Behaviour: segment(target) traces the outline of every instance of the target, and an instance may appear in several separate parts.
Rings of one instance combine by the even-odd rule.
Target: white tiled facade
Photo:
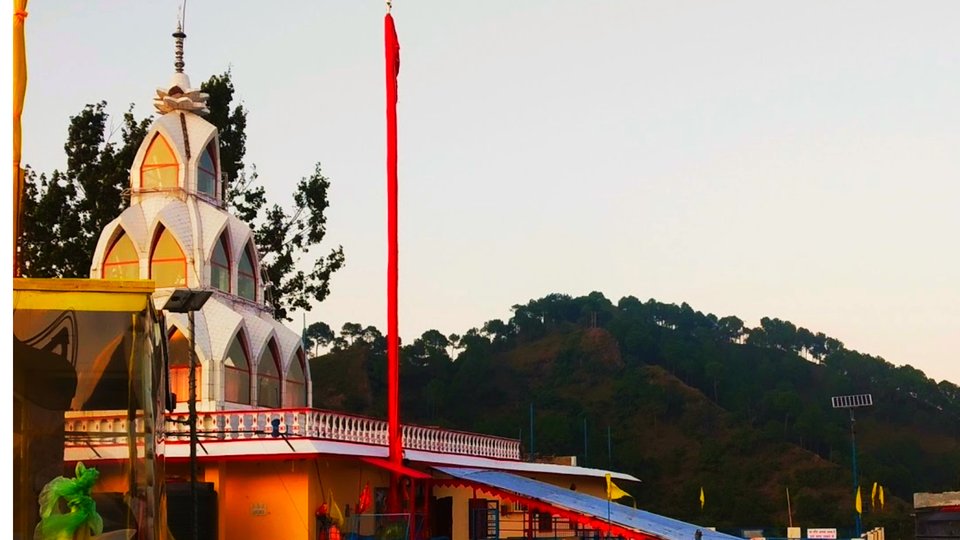
[[[213,290],[214,294],[195,316],[196,349],[201,371],[198,410],[211,411],[260,407],[257,400],[258,361],[272,339],[279,354],[282,405],[291,366],[299,362],[305,379],[306,402],[289,406],[308,407],[311,401],[310,373],[304,359],[299,335],[274,319],[264,300],[264,283],[260,273],[259,256],[250,227],[224,209],[220,180],[218,132],[214,126],[193,112],[204,112],[205,95],[189,87],[189,78],[177,72],[168,90],[158,88],[157,110],[162,113],[151,126],[130,167],[130,206],[102,230],[92,261],[90,273],[91,278],[105,278],[104,263],[109,251],[124,232],[132,241],[139,259],[139,278],[151,279],[151,254],[160,229],[169,231],[179,245],[186,261],[186,283],[178,287]],[[230,403],[224,399],[224,360],[232,342],[242,330],[250,367],[250,404]],[[178,162],[176,187],[141,189],[141,170],[149,146],[157,134],[163,137]],[[211,280],[211,258],[218,240],[225,234],[229,256],[230,293],[216,289]],[[255,301],[237,296],[239,255],[247,248],[252,255],[255,280]],[[214,196],[198,191],[198,163],[212,141],[214,150],[217,183]],[[168,333],[176,328],[189,340],[190,330],[186,313],[166,313]],[[153,299],[159,310],[174,288],[159,285]],[[177,407],[186,408],[185,401]]]

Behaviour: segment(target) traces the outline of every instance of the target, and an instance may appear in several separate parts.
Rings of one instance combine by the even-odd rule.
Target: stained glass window
[[[168,342],[168,349],[170,376],[170,391],[176,394],[177,403],[188,403],[189,393],[190,347],[190,342],[179,329],[174,328]],[[202,379],[199,359],[196,367],[197,387],[197,400],[201,398]]]
[[[238,294],[242,297],[254,301],[256,300],[256,280],[253,266],[250,247],[248,245],[242,252],[238,267]]]
[[[272,339],[265,348],[262,354],[258,365],[257,384],[258,384],[257,403],[259,407],[266,407],[279,408],[281,403],[280,397],[279,355],[276,350],[276,344]]]
[[[186,286],[186,259],[182,250],[170,231],[166,228],[162,228],[155,244],[151,258],[151,278],[156,282],[156,288]]]
[[[224,363],[225,371],[225,384],[224,399],[231,403],[250,404],[250,372],[248,356],[242,329],[237,334],[232,341]]]
[[[179,166],[176,156],[164,137],[157,133],[151,142],[147,150],[141,166],[141,188],[172,188],[177,187]]]
[[[286,378],[283,398],[285,408],[298,408],[308,406],[306,402],[307,398],[305,379],[305,358],[302,350],[298,348],[297,356],[291,364]]]
[[[215,197],[216,195],[217,179],[215,161],[215,146],[212,140],[205,150],[201,155],[198,166],[197,177],[197,188],[199,192]]]
[[[140,279],[139,260],[139,256],[132,241],[126,233],[122,232],[109,249],[106,256],[103,264],[102,277],[106,279]]]
[[[230,272],[226,233],[220,236],[215,246],[211,260],[211,285],[216,288],[226,292],[230,292]]]

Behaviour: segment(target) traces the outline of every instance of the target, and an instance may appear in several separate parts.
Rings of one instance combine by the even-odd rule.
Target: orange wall
[[[218,499],[220,522],[220,539],[249,538],[310,538],[313,520],[310,479],[307,475],[309,462],[302,460],[267,460],[256,462],[242,462],[226,463],[222,466],[205,466],[204,479],[215,483]]]
[[[452,536],[451,540],[466,540],[469,536],[469,501],[473,496],[474,490],[471,488],[435,487],[433,490],[433,496],[437,498],[449,497],[453,497],[452,508]],[[492,498],[494,497],[478,492],[477,498]]]
[[[224,540],[239,538],[275,538],[312,540],[316,538],[315,511],[325,501],[331,509],[333,499],[344,515],[354,509],[363,485],[369,481],[371,489],[389,486],[389,474],[381,470],[350,459],[320,458],[316,459],[244,461],[206,463],[202,465],[202,480],[213,483],[217,492],[219,511],[219,539]]]

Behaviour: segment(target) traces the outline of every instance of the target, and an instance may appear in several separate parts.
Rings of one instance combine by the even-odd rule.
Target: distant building
[[[917,540],[929,540],[960,539],[960,491],[933,493],[914,493],[914,510]]]

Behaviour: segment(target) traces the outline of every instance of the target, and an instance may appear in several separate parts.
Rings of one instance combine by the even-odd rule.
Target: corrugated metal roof
[[[455,454],[451,454],[405,449],[404,457],[412,461],[429,464],[482,469],[493,469],[532,473],[558,474],[559,475],[603,478],[609,472],[614,480],[622,480],[634,482],[640,482],[641,480],[629,474],[584,467],[488,458]]]
[[[695,540],[696,531],[701,530],[703,540],[740,540],[735,537],[709,530],[703,527],[615,503],[609,504],[607,500],[546,483],[500,471],[456,467],[434,466],[434,469],[457,479],[489,486],[499,490],[542,502],[561,509],[607,521],[613,525],[666,540]]]

